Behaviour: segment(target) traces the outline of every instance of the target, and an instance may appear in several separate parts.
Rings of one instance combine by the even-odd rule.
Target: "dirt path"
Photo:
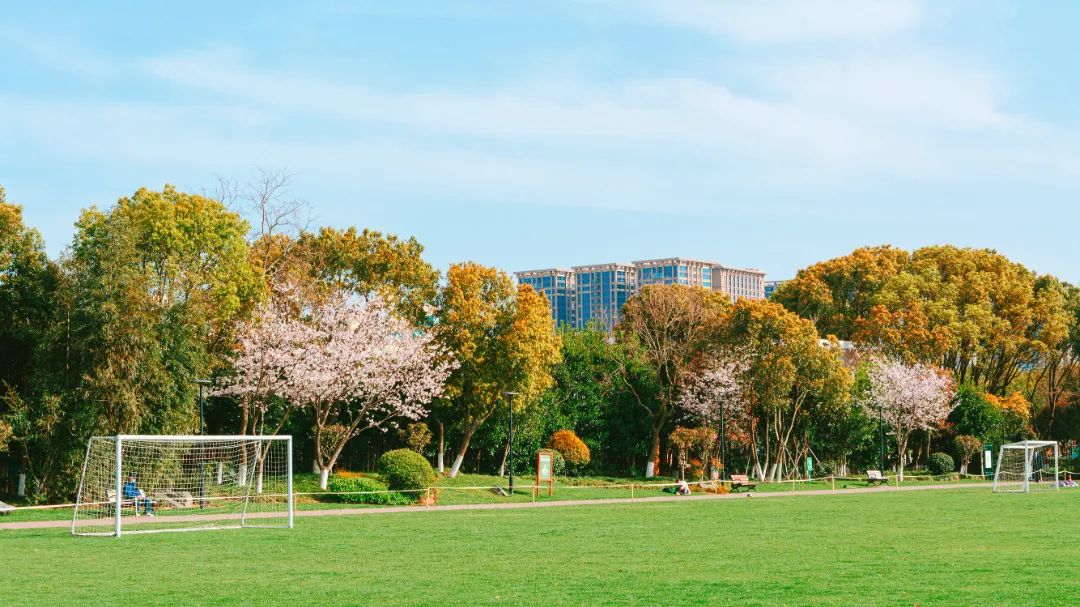
[[[968,488],[989,488],[991,483],[948,484],[920,485],[899,487],[891,486],[786,492],[781,491],[758,493],[701,494],[688,496],[662,496],[631,499],[627,498],[614,498],[528,502],[415,506],[328,509],[324,510],[297,510],[294,514],[298,517],[367,515],[395,513],[420,513],[444,511],[512,509],[617,504],[736,499],[761,499],[818,495],[837,495]],[[71,522],[67,520],[33,521],[9,523],[0,523],[0,531],[5,530],[71,527]],[[234,514],[216,515],[185,515],[156,518],[153,522],[186,522],[238,520],[238,515]],[[280,513],[249,513],[247,519],[282,518]],[[113,519],[79,521],[78,525],[110,525]],[[125,517],[125,524],[136,524],[136,517]],[[141,522],[151,522],[144,517]]]

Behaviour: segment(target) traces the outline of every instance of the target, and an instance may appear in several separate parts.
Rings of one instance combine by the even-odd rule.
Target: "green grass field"
[[[295,530],[236,530],[99,538],[72,538],[62,528],[0,532],[4,565],[0,570],[0,586],[13,605],[88,604],[176,605],[289,604],[352,605],[712,605],[726,602],[754,605],[1075,605],[1080,594],[1080,553],[1075,524],[1080,490],[1026,495],[995,495],[980,489],[905,492],[477,511],[453,511],[298,519]]]
[[[455,478],[441,478],[437,484],[439,490],[438,503],[442,505],[479,504],[517,502],[636,498],[668,495],[655,485],[674,482],[672,478],[641,479],[606,477],[562,478],[555,483],[554,495],[548,497],[546,487],[534,498],[531,487],[535,477],[519,477],[514,494],[507,496],[496,495],[489,488],[507,486],[507,478],[490,475],[462,474]],[[365,504],[345,503],[332,495],[323,495],[318,488],[318,475],[301,473],[294,476],[294,489],[297,493],[296,506],[298,510],[377,507]],[[756,492],[797,492],[865,487],[867,483],[857,480],[839,480],[833,483],[827,478],[808,482],[800,481],[794,484],[788,482],[762,483],[757,486]],[[11,515],[0,517],[0,523],[54,520],[71,520],[73,512],[70,508],[20,509]],[[949,483],[954,481],[940,478],[934,479],[915,477],[904,481],[903,486]],[[967,484],[985,482],[977,478],[967,478],[960,482]],[[158,508],[158,515],[169,515],[167,510]],[[627,486],[631,482],[636,485],[633,491]],[[12,500],[19,507],[25,504]]]

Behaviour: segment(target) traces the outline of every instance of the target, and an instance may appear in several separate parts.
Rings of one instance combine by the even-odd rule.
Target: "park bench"
[[[867,470],[867,477],[866,481],[868,486],[883,485],[889,481],[888,477],[883,475],[879,470]]]
[[[123,498],[121,501],[121,508],[134,508],[136,517],[140,516],[139,508],[135,508],[136,499],[141,501],[145,501],[149,498]],[[110,507],[114,507],[116,502],[116,490],[108,490],[106,493]],[[157,504],[157,500],[150,498],[151,507]]]
[[[731,488],[732,492],[737,492],[741,489],[745,489],[749,491],[755,490],[757,483],[749,479],[748,475],[733,474],[731,477]]]

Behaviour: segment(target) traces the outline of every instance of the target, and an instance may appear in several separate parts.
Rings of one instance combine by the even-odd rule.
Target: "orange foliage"
[[[1006,397],[1000,397],[990,394],[986,394],[987,401],[1000,410],[1013,413],[1026,420],[1030,417],[1031,406],[1029,402],[1020,392],[1015,392]]]
[[[591,460],[591,454],[588,446],[571,430],[566,429],[556,431],[550,438],[548,446],[553,449],[561,453],[567,464],[577,467],[587,465]]]

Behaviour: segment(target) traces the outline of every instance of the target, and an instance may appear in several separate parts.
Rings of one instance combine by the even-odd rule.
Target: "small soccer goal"
[[[1026,492],[1043,489],[1057,489],[1059,485],[1059,457],[1058,444],[1053,441],[1029,440],[1002,445],[1000,449],[994,477],[993,492]]]
[[[292,436],[208,436],[120,435],[90,438],[87,449],[71,529],[73,535],[111,535],[172,531],[253,527],[293,528]]]

